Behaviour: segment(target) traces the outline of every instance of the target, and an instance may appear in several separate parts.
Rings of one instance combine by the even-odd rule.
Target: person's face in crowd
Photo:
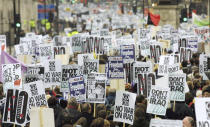
[[[208,92],[204,92],[203,97],[210,97],[210,93]]]
[[[188,117],[185,117],[183,120],[183,127],[191,127],[191,125],[188,119]]]

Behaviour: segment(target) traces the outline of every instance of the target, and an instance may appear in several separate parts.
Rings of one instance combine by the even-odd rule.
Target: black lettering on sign
[[[187,45],[187,41],[186,38],[183,38],[179,40],[178,45],[178,50],[180,53],[180,49],[181,47],[186,48],[188,44]]]
[[[199,121],[198,124],[199,122],[199,126],[197,127],[210,127],[210,125],[208,121]]]
[[[153,60],[154,58],[155,63],[158,63],[159,62],[159,58],[161,55],[161,47],[158,45],[150,45],[150,56]]]
[[[55,71],[56,70],[55,65],[55,61],[49,61],[49,71]]]
[[[134,109],[129,107],[124,106],[126,107],[124,107],[123,119],[130,120],[132,123],[133,121],[133,115]]]
[[[54,47],[54,58],[56,54],[57,55],[61,55],[66,54],[66,50],[65,47]]]
[[[115,109],[115,115],[114,113],[115,117],[116,118],[122,118],[122,114],[123,108],[122,106],[117,106],[116,104]]]
[[[6,123],[16,123],[16,122],[20,125],[24,124],[26,119],[24,118],[26,118],[26,114],[28,103],[28,93],[24,91],[15,90],[15,96],[13,93],[13,89],[9,89],[7,93],[6,102],[4,110],[3,122]]]
[[[30,91],[31,89],[32,96],[34,96],[38,95],[38,90],[36,84],[31,84],[30,87]]]
[[[130,95],[128,94],[123,93],[122,104],[122,105],[129,106],[129,99]]]

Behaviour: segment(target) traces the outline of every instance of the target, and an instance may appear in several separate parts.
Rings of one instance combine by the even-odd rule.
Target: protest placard
[[[183,48],[187,48],[188,45],[186,37],[183,37],[179,39],[178,44],[178,50],[180,53],[180,49]]]
[[[138,76],[137,90],[137,94],[139,95],[141,94],[145,96],[145,97],[149,97],[150,91],[153,84],[154,87],[155,83],[155,79],[156,79],[155,73],[151,72],[149,73],[139,73]]]
[[[40,62],[44,61],[45,60],[53,58],[53,48],[51,44],[42,44],[40,45],[39,46],[39,50]]]
[[[69,92],[69,81],[61,81],[60,88],[60,92],[66,93],[64,92]]]
[[[43,80],[44,82],[44,67],[39,66],[35,66],[33,67],[27,67],[27,71],[25,77],[25,83],[28,83],[40,80]]]
[[[106,79],[106,74],[98,73],[90,73],[92,74],[88,74],[87,82],[86,91],[86,102],[95,103],[105,103],[106,91],[105,93],[106,89],[106,83],[107,77]]]
[[[139,47],[139,55],[143,56],[147,56],[150,55],[150,44],[148,39],[142,39],[140,40],[139,41],[139,45],[138,43]]]
[[[189,61],[192,57],[193,52],[192,52],[191,48],[185,48],[181,47],[180,50],[180,62],[185,61]]]
[[[2,74],[3,84],[4,92],[8,91],[7,90],[7,89],[11,89],[15,88],[20,89],[22,88],[22,82],[21,69],[21,65],[18,63],[14,64],[3,64],[2,67]]]
[[[174,63],[180,63],[180,54],[170,54],[170,56],[174,57],[173,60],[174,58]]]
[[[193,52],[197,52],[198,50],[198,36],[193,35],[195,36],[192,35],[187,38],[188,42],[188,46],[187,47],[191,49],[192,49]]]
[[[135,49],[134,45],[120,45],[120,55],[121,55],[123,59],[123,63],[126,64],[127,63],[131,63],[135,61]]]
[[[146,74],[152,72],[153,72],[153,67],[152,62],[148,61],[149,62],[135,62],[133,65],[133,80],[136,84],[138,82],[137,77],[138,79],[138,74]]]
[[[43,81],[39,81],[41,80],[25,84],[24,85],[24,92],[25,90],[28,94],[29,98],[29,109],[30,111],[31,107],[37,107],[46,106],[48,105],[47,102],[43,84]]]
[[[97,54],[104,54],[105,52],[104,46],[105,40],[105,38],[104,37],[96,36],[90,36],[86,35],[85,37],[85,41],[81,41],[83,42],[82,47],[83,53],[91,53],[95,52]]]
[[[98,72],[99,68],[99,60],[97,59],[85,59],[84,61],[83,70],[83,74],[86,75],[91,73],[92,72]]]
[[[71,45],[73,52],[81,52],[82,51],[82,47],[81,34],[78,34],[71,37]]]
[[[154,60],[155,63],[159,63],[159,58],[161,55],[162,50],[161,45],[157,44],[151,44],[150,47],[150,58]]]
[[[4,106],[4,110],[2,122],[5,123],[11,123],[23,126],[25,126],[25,125],[27,121],[26,117],[27,115],[28,102],[29,97],[27,92],[26,91],[22,91],[13,89],[8,89],[6,96],[6,102]]]
[[[51,86],[52,85],[60,85],[62,76],[62,71],[61,62],[57,60],[47,60],[49,61],[45,61],[44,64],[45,68],[44,79],[44,87],[46,88]]]
[[[136,98],[136,94],[124,91],[116,91],[115,105],[114,108],[114,116],[113,121],[122,122],[127,123],[133,125],[134,119],[135,104]]]
[[[183,127],[183,122],[181,120],[177,120],[163,119],[151,119],[150,122],[150,126],[148,127]]]
[[[164,75],[178,72],[180,70],[180,66],[179,63],[175,63],[177,64],[167,65],[159,65],[158,70],[158,75],[164,76]]]
[[[122,79],[124,78],[124,74],[123,61],[122,57],[108,57],[108,61],[107,66],[108,66],[107,73],[107,77],[111,79]]]
[[[66,46],[54,46],[53,49],[54,55],[54,59],[56,55],[61,55],[70,54],[70,52],[68,51],[70,51],[68,47]]]
[[[1,56],[1,52],[2,50],[6,52],[6,47],[7,49],[6,44],[6,35],[0,35],[0,54]]]
[[[55,37],[54,35],[53,42],[56,47],[57,46],[62,46],[62,36],[58,35],[56,35]]]
[[[87,59],[94,59],[94,58],[93,54],[78,54],[78,64],[79,66],[83,66],[84,64],[84,60]]]
[[[19,44],[14,46],[16,55],[27,55],[29,50],[28,47],[29,46],[25,43],[21,43],[23,44]]]
[[[80,66],[76,64],[71,64],[73,65],[62,65],[62,81],[68,81],[70,78],[79,76],[83,75],[83,70],[82,66]]]
[[[30,123],[30,127],[55,127],[55,123],[54,112],[53,108],[33,107],[30,112],[30,116],[31,120]]]
[[[210,80],[210,55],[206,54],[201,54],[199,60],[199,71],[200,75],[204,76],[203,77],[203,80]]]
[[[79,76],[79,77],[70,78],[69,81],[69,87],[70,93],[70,97],[72,97],[76,98],[77,102],[84,102],[86,100],[86,96],[85,87],[84,80],[83,76]]]
[[[163,117],[166,113],[167,106],[170,98],[170,92],[169,88],[165,87],[159,87],[155,86],[154,88],[153,86],[150,92],[150,95],[148,101],[147,111],[145,112],[152,114],[159,115],[163,115]]]
[[[195,98],[195,109],[196,119],[196,123],[197,127],[209,127],[210,125],[210,98]]]
[[[168,79],[170,91],[170,100],[175,101],[185,101],[185,90],[186,78],[186,74],[182,73],[184,74],[177,73],[175,74],[169,74]]]
[[[174,57],[172,56],[166,55],[162,55],[160,56],[159,65],[170,65],[174,64]]]

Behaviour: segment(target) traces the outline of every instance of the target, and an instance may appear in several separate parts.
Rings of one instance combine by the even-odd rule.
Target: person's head
[[[51,97],[47,100],[49,108],[55,107],[58,103],[57,99],[55,99],[57,98],[53,96]]]
[[[60,106],[65,109],[67,107],[67,103],[69,103],[65,100],[60,100]]]
[[[78,107],[78,104],[75,98],[73,97],[69,99],[68,104],[68,108],[75,109],[79,108]]]
[[[192,81],[187,81],[187,84],[190,90],[193,90],[194,88],[194,86]]]
[[[201,74],[196,73],[198,74],[195,74],[194,78],[200,80],[201,81],[202,80],[202,76],[199,75]]]
[[[193,118],[192,117],[188,117],[188,116],[184,118],[183,121],[183,127],[195,127],[195,123]]]
[[[81,105],[81,112],[84,112],[91,113],[91,105],[89,103],[85,103]]]
[[[111,96],[115,96],[116,94],[116,89],[109,89],[109,91],[108,95]]]
[[[96,107],[96,112],[99,112],[101,110],[105,110],[106,112],[106,108],[105,104],[98,104]]]
[[[85,117],[81,117],[81,118],[77,120],[77,121],[74,125],[73,127],[77,127],[77,125],[81,125],[81,127],[86,127],[87,125],[87,119]]]
[[[144,95],[138,95],[136,98],[136,104],[141,103],[145,103],[145,99]]]
[[[104,127],[104,119],[100,118],[96,118],[98,119],[94,119],[92,122],[90,127]]]
[[[210,86],[208,85],[209,86],[204,86],[202,92],[202,96],[205,97],[210,97]]]
[[[100,118],[106,119],[107,113],[106,115],[106,110],[99,110],[101,111],[97,112],[97,117]]]
[[[187,67],[188,63],[187,61],[184,61],[181,63],[182,67]]]
[[[185,94],[185,101],[188,106],[193,100],[193,95],[189,92]]]
[[[197,89],[201,88],[200,80],[199,79],[195,79],[194,81],[193,79],[193,85],[195,89]]]
[[[110,122],[109,121],[105,119],[104,122],[104,127],[110,127]]]

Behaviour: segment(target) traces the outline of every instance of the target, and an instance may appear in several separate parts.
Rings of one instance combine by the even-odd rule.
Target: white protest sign
[[[53,49],[52,45],[48,44],[42,44],[39,46],[39,50],[40,62],[41,62],[45,60],[53,58]]]
[[[47,60],[49,61],[45,61],[44,64],[45,68],[44,79],[44,87],[46,88],[51,86],[52,85],[60,85],[61,81],[62,74],[60,73],[62,73],[61,62],[56,60]]]
[[[25,84],[24,85],[24,90],[28,93],[29,99],[29,109],[31,109],[33,107],[38,107],[45,106],[49,105],[47,103],[47,101],[45,93],[44,88],[43,84],[44,85],[42,81],[36,81],[34,82],[29,83]]]
[[[169,81],[170,95],[170,100],[175,101],[185,101],[185,90],[186,78],[186,74],[182,73],[184,74],[177,73],[175,74],[169,74],[169,79],[168,83]]]
[[[98,73],[90,73],[92,74],[88,74],[86,90],[86,102],[95,103],[105,103],[106,91],[106,80],[107,82],[106,74]]]
[[[37,82],[33,82],[26,84],[24,84],[24,90],[28,93],[29,99],[28,114],[29,117],[31,115],[29,114],[32,107],[39,107],[46,106],[46,107],[48,106],[46,97],[43,84],[43,81],[35,81]]]
[[[60,92],[67,93],[65,92],[69,93],[69,81],[61,81],[60,88]]]
[[[209,127],[210,125],[210,98],[195,98],[195,109],[196,119],[196,123],[197,127]]]
[[[201,54],[199,60],[199,71],[200,75],[204,76],[203,77],[203,80],[210,80],[210,55],[208,54]]]
[[[183,127],[183,123],[182,120],[177,120],[163,119],[151,119],[150,122],[150,126],[148,127]]]
[[[30,123],[30,127],[39,127],[43,126],[44,127],[55,127],[55,123],[54,112],[53,108],[33,107],[30,112],[30,116],[31,120]]]
[[[27,73],[25,75],[25,83],[28,83],[40,80],[43,80],[44,82],[44,67],[40,66],[30,66],[32,67],[27,67]]]
[[[175,57],[171,56],[162,55],[160,56],[159,65],[170,65],[174,64],[174,58]]]
[[[79,66],[83,66],[84,64],[84,60],[87,59],[94,59],[94,58],[93,54],[78,54],[78,64]]]
[[[81,52],[82,50],[82,40],[81,42],[82,38],[81,40],[81,34],[78,34],[71,37],[71,45],[73,52]]]
[[[152,89],[151,89],[149,98],[148,102],[147,111],[145,112],[152,114],[159,115],[163,115],[163,117],[166,113],[167,106],[170,98],[170,92],[169,88],[165,87],[167,88],[163,87],[159,87],[155,86],[156,87],[152,87]]]
[[[62,65],[62,81],[68,81],[69,79],[70,78],[79,76],[83,75],[83,70],[82,66],[80,66],[76,64],[71,64],[73,65]]]
[[[122,57],[108,57],[108,62],[107,67],[108,65],[107,72],[107,77],[111,79],[122,79],[124,78],[124,74],[123,61]]]
[[[135,62],[133,65],[133,76],[134,82],[138,83],[136,82],[139,82],[137,80],[138,74],[141,74],[139,73],[144,74],[148,73],[153,72],[153,67],[152,62],[148,61],[149,62]]]
[[[120,55],[121,55],[123,59],[123,60],[124,65],[126,63],[130,63],[134,62],[135,58],[135,46],[133,45],[120,45]]]
[[[70,97],[72,97],[76,98],[77,102],[84,102],[86,100],[86,96],[85,87],[84,80],[83,76],[79,76],[79,77],[70,78],[69,81],[69,87],[70,93]]]
[[[11,89],[15,88],[20,89],[22,88],[22,82],[21,69],[21,65],[18,63],[14,64],[3,64],[2,67],[2,74],[3,84],[4,92],[8,91],[7,90],[7,89]]]
[[[85,59],[84,61],[83,70],[83,74],[86,75],[91,73],[92,72],[98,72],[99,70],[99,60],[97,59]]]
[[[26,119],[28,108],[28,102],[29,97],[27,92],[25,91],[21,91],[13,89],[8,89],[6,97],[6,102],[4,106],[4,111],[3,116],[2,123],[11,123],[23,126],[25,126],[25,125],[27,121],[27,117]]]
[[[70,47],[66,46],[54,46],[53,49],[54,55],[54,59],[56,55],[67,55],[65,54],[70,55]]]
[[[190,36],[187,38],[188,42],[188,48],[191,48],[193,52],[197,52],[198,48],[198,37],[194,35],[195,36]]]
[[[0,35],[0,55],[2,50],[5,51],[6,51],[6,47],[7,49],[6,44],[6,35]]]
[[[180,70],[180,66],[179,63],[175,63],[177,64],[167,65],[159,65],[158,70],[158,75],[164,76],[165,75],[178,72]]]
[[[157,43],[158,44],[153,43],[155,44],[150,44],[150,58],[154,60],[155,63],[159,63],[159,57],[161,56],[162,50],[161,45]]]
[[[14,48],[15,46],[15,51],[16,55],[27,55],[29,50],[28,47],[29,46],[25,43],[23,43],[21,44],[15,45]]]
[[[122,122],[127,123],[133,125],[134,120],[135,104],[136,98],[136,94],[124,91],[116,91],[115,105],[114,108],[114,116],[113,121]]]
[[[185,61],[191,61],[189,60],[193,57],[192,56],[193,53],[191,48],[185,48],[181,47],[180,50],[180,62]]]
[[[145,96],[145,97],[149,97],[150,91],[152,86],[156,85],[155,81],[156,77],[154,72],[149,72],[151,73],[139,73],[138,76],[137,90],[137,94],[139,95],[141,94]]]

